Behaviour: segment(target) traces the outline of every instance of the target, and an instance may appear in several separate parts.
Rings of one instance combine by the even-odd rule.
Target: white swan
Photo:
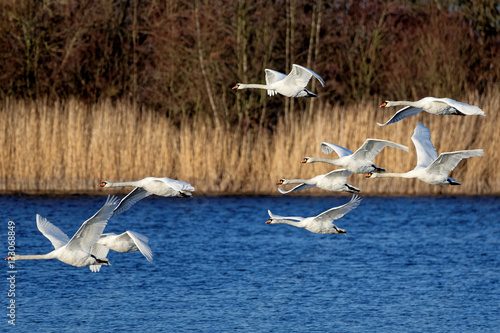
[[[287,75],[270,69],[265,69],[266,75],[266,84],[250,84],[238,83],[231,89],[244,89],[251,88],[266,89],[269,96],[273,96],[277,93],[289,97],[319,97],[305,88],[313,75],[322,85],[324,88],[324,81],[320,76],[311,70],[293,63],[291,72]]]
[[[392,177],[409,178],[416,178],[432,185],[460,185],[461,183],[450,177],[448,177],[448,173],[454,169],[462,159],[479,156],[484,156],[483,149],[467,150],[442,153],[438,155],[432,143],[429,129],[420,123],[416,127],[411,138],[415,146],[417,155],[417,165],[413,170],[405,173],[370,173],[365,176],[368,178],[388,178]]]
[[[99,186],[107,188],[116,187],[125,187],[132,186],[136,188],[130,192],[127,196],[122,199],[115,211],[114,215],[122,213],[128,209],[134,204],[140,200],[148,196],[153,194],[166,197],[191,197],[192,195],[191,191],[195,190],[193,186],[187,182],[172,179],[165,177],[161,178],[151,177],[147,177],[138,181],[120,182],[115,183],[107,181],[101,182]]]
[[[332,223],[335,220],[340,218],[358,206],[361,200],[360,196],[354,195],[353,196],[350,201],[344,205],[332,208],[314,217],[309,217],[305,218],[301,217],[284,217],[272,214],[272,213],[269,209],[268,212],[270,219],[266,221],[266,224],[288,224],[296,227],[303,228],[313,233],[326,234],[346,234],[345,230],[339,228]]]
[[[103,207],[93,216],[83,223],[71,239],[58,228],[44,218],[37,214],[36,216],[37,226],[41,233],[50,240],[55,249],[47,254],[37,255],[12,255],[4,260],[53,259],[57,259],[72,266],[81,267],[99,264],[100,265],[111,265],[107,259],[94,256],[90,252],[91,247],[97,242],[108,221],[112,216],[114,210],[118,204],[118,199],[113,196],[109,197]]]
[[[344,169],[337,169],[339,170],[334,170],[326,174],[316,176],[310,179],[280,179],[277,183],[277,185],[300,184],[290,190],[286,191],[279,188],[280,193],[285,194],[292,192],[306,189],[316,187],[329,191],[338,192],[347,192],[354,193],[361,192],[359,189],[353,186],[346,183],[347,178],[353,173],[349,171]]]
[[[380,126],[385,126],[389,124],[397,122],[403,119],[419,113],[425,111],[432,114],[441,115],[459,115],[463,116],[468,115],[480,115],[485,116],[485,114],[479,107],[456,101],[449,98],[445,98],[425,97],[420,100],[412,102],[413,101],[384,101],[379,107],[406,106],[406,107],[398,111],[384,124],[376,123]]]
[[[321,143],[322,152],[328,154],[335,150],[339,157],[338,159],[330,159],[314,157],[305,157],[300,163],[308,163],[323,162],[339,166],[353,173],[357,173],[364,174],[374,172],[385,172],[385,169],[378,167],[372,162],[376,155],[382,151],[386,146],[388,146],[408,151],[408,147],[390,141],[374,139],[367,139],[364,143],[355,153],[343,147],[326,142]]]
[[[102,234],[98,240],[91,249],[91,254],[92,254],[101,259],[106,257],[110,249],[117,252],[124,253],[140,251],[151,264],[153,261],[153,256],[152,251],[148,244],[149,240],[148,237],[133,231],[127,231],[119,235],[111,233]],[[93,265],[89,268],[94,272],[100,271],[100,265]]]

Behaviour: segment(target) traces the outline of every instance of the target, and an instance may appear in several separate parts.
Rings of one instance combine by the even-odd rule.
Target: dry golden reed
[[[176,124],[161,113],[148,109],[137,109],[128,103],[103,101],[89,106],[74,100],[53,104],[42,101],[32,102],[5,100],[0,104],[0,192],[53,193],[110,193],[97,187],[101,180],[118,181],[136,180],[149,176],[174,178],[191,182],[199,195],[243,194],[247,195],[279,194],[275,182],[281,178],[308,178],[333,170],[335,166],[319,163],[301,165],[300,160],[306,156],[336,157],[321,153],[320,143],[326,141],[340,145],[354,151],[368,138],[386,139],[408,146],[409,152],[386,147],[375,159],[374,163],[390,172],[404,172],[413,169],[416,163],[415,150],[410,138],[419,120],[430,129],[432,140],[438,152],[483,148],[486,155],[461,161],[451,176],[461,182],[462,186],[432,186],[417,180],[401,179],[365,179],[363,175],[354,174],[347,181],[369,195],[491,195],[500,193],[500,178],[495,168],[500,162],[499,143],[500,139],[498,111],[500,107],[500,92],[486,96],[466,95],[461,101],[480,106],[488,117],[470,116],[466,117],[429,115],[425,112],[386,127],[378,127],[375,122],[385,122],[398,108],[380,109],[376,100],[349,106],[322,106],[310,116],[281,119],[272,131],[217,127],[205,118],[187,118]],[[316,188],[290,195],[337,195]],[[130,189],[122,189],[112,192],[125,192]]]

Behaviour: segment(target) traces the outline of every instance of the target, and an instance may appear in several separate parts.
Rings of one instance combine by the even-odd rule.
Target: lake
[[[128,331],[165,332],[494,332],[500,328],[500,197],[364,197],[359,207],[334,223],[347,231],[347,235],[320,235],[284,224],[266,225],[268,208],[275,214],[288,216],[314,216],[332,207],[341,205],[351,200],[349,195],[322,197],[277,196],[245,197],[197,197],[189,199],[149,197],[139,202],[126,212],[111,219],[105,231],[119,233],[132,230],[149,237],[155,261],[151,264],[139,253],[109,253],[110,266],[104,266],[98,274],[86,268],[73,267],[56,260],[31,260],[15,262],[15,274],[10,274],[6,261],[4,265],[4,277],[15,276],[15,296],[8,297],[9,280],[4,279],[3,316],[2,328],[26,332],[117,332]],[[107,199],[102,196],[0,196],[3,225],[1,236],[6,258],[8,245],[8,220],[15,222],[15,247],[18,254],[43,254],[53,250],[51,243],[36,228],[35,214],[41,214],[71,237],[81,224],[98,210]],[[10,327],[8,313],[11,299],[15,301],[15,327]]]

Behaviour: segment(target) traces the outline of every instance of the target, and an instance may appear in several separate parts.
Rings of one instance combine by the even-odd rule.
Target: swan
[[[115,183],[107,181],[101,182],[99,186],[107,188],[118,187],[125,187],[132,186],[136,188],[123,198],[115,210],[114,216],[115,215],[122,213],[128,209],[134,204],[140,200],[148,196],[153,194],[166,197],[191,197],[192,195],[191,191],[195,190],[193,186],[187,182],[172,179],[165,177],[161,178],[153,177],[147,177],[138,181],[122,182],[117,182]]]
[[[385,172],[385,169],[378,167],[372,162],[376,155],[382,151],[387,146],[388,146],[408,151],[408,147],[390,141],[374,139],[367,139],[364,143],[355,153],[343,147],[326,142],[321,143],[321,146],[323,153],[328,154],[335,150],[339,157],[338,159],[330,159],[314,157],[305,157],[300,163],[307,163],[324,162],[342,167],[353,173],[364,174],[374,172]]]
[[[389,124],[397,122],[403,119],[419,113],[425,111],[432,114],[441,115],[459,115],[463,116],[468,115],[480,115],[485,116],[485,114],[479,107],[456,101],[449,98],[444,98],[426,97],[416,101],[384,101],[379,107],[407,106],[398,111],[384,124],[376,123],[380,126],[385,126]]]
[[[448,177],[448,173],[454,169],[462,159],[479,156],[484,156],[483,149],[466,150],[442,153],[438,155],[432,143],[429,129],[420,123],[416,127],[411,138],[415,146],[417,155],[417,166],[412,170],[405,173],[368,173],[365,178],[388,178],[392,177],[409,178],[416,178],[429,184],[434,185],[461,185],[461,183],[450,177]]]
[[[304,217],[284,217],[272,214],[272,213],[269,209],[268,212],[270,219],[266,221],[266,224],[288,224],[296,227],[303,228],[313,233],[326,234],[346,234],[346,230],[339,228],[332,223],[333,221],[342,217],[350,211],[354,209],[359,205],[361,198],[354,194],[350,201],[344,205],[332,208],[316,216],[303,218]]]
[[[83,223],[71,239],[57,227],[44,218],[37,214],[36,216],[37,226],[40,232],[50,240],[55,249],[47,254],[35,255],[10,255],[6,260],[54,259],[57,259],[67,264],[78,267],[82,267],[94,265],[110,265],[109,261],[104,258],[100,258],[90,253],[90,249],[98,240],[108,221],[112,216],[114,210],[118,204],[118,199],[113,196],[108,196],[107,200],[102,208],[95,214]]]
[[[286,191],[279,188],[280,193],[285,194],[292,192],[306,189],[316,187],[326,190],[336,192],[347,192],[354,193],[361,192],[359,189],[353,186],[346,183],[347,178],[353,173],[349,171],[344,169],[337,169],[339,170],[334,170],[326,174],[316,176],[310,179],[280,179],[277,183],[277,185],[295,184],[300,184],[290,190]]]
[[[289,97],[319,97],[318,95],[311,92],[305,88],[313,75],[321,84],[324,88],[324,81],[320,76],[311,70],[293,63],[291,72],[287,75],[270,69],[265,69],[266,75],[266,84],[250,84],[238,83],[231,89],[242,89],[253,88],[266,89],[269,96],[273,96],[277,93]]]
[[[107,254],[110,249],[117,252],[124,253],[140,251],[151,264],[153,261],[153,256],[152,251],[148,244],[149,240],[148,237],[133,231],[127,231],[119,235],[111,233],[102,234],[97,242],[96,242],[89,252],[99,258],[106,258]],[[100,270],[101,265],[92,265],[90,267],[91,271],[96,272]]]

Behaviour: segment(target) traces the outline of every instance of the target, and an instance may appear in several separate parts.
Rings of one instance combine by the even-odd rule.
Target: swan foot
[[[375,169],[371,172],[375,172],[382,173],[387,171],[383,168],[377,167],[376,165],[372,165],[372,167]]]

